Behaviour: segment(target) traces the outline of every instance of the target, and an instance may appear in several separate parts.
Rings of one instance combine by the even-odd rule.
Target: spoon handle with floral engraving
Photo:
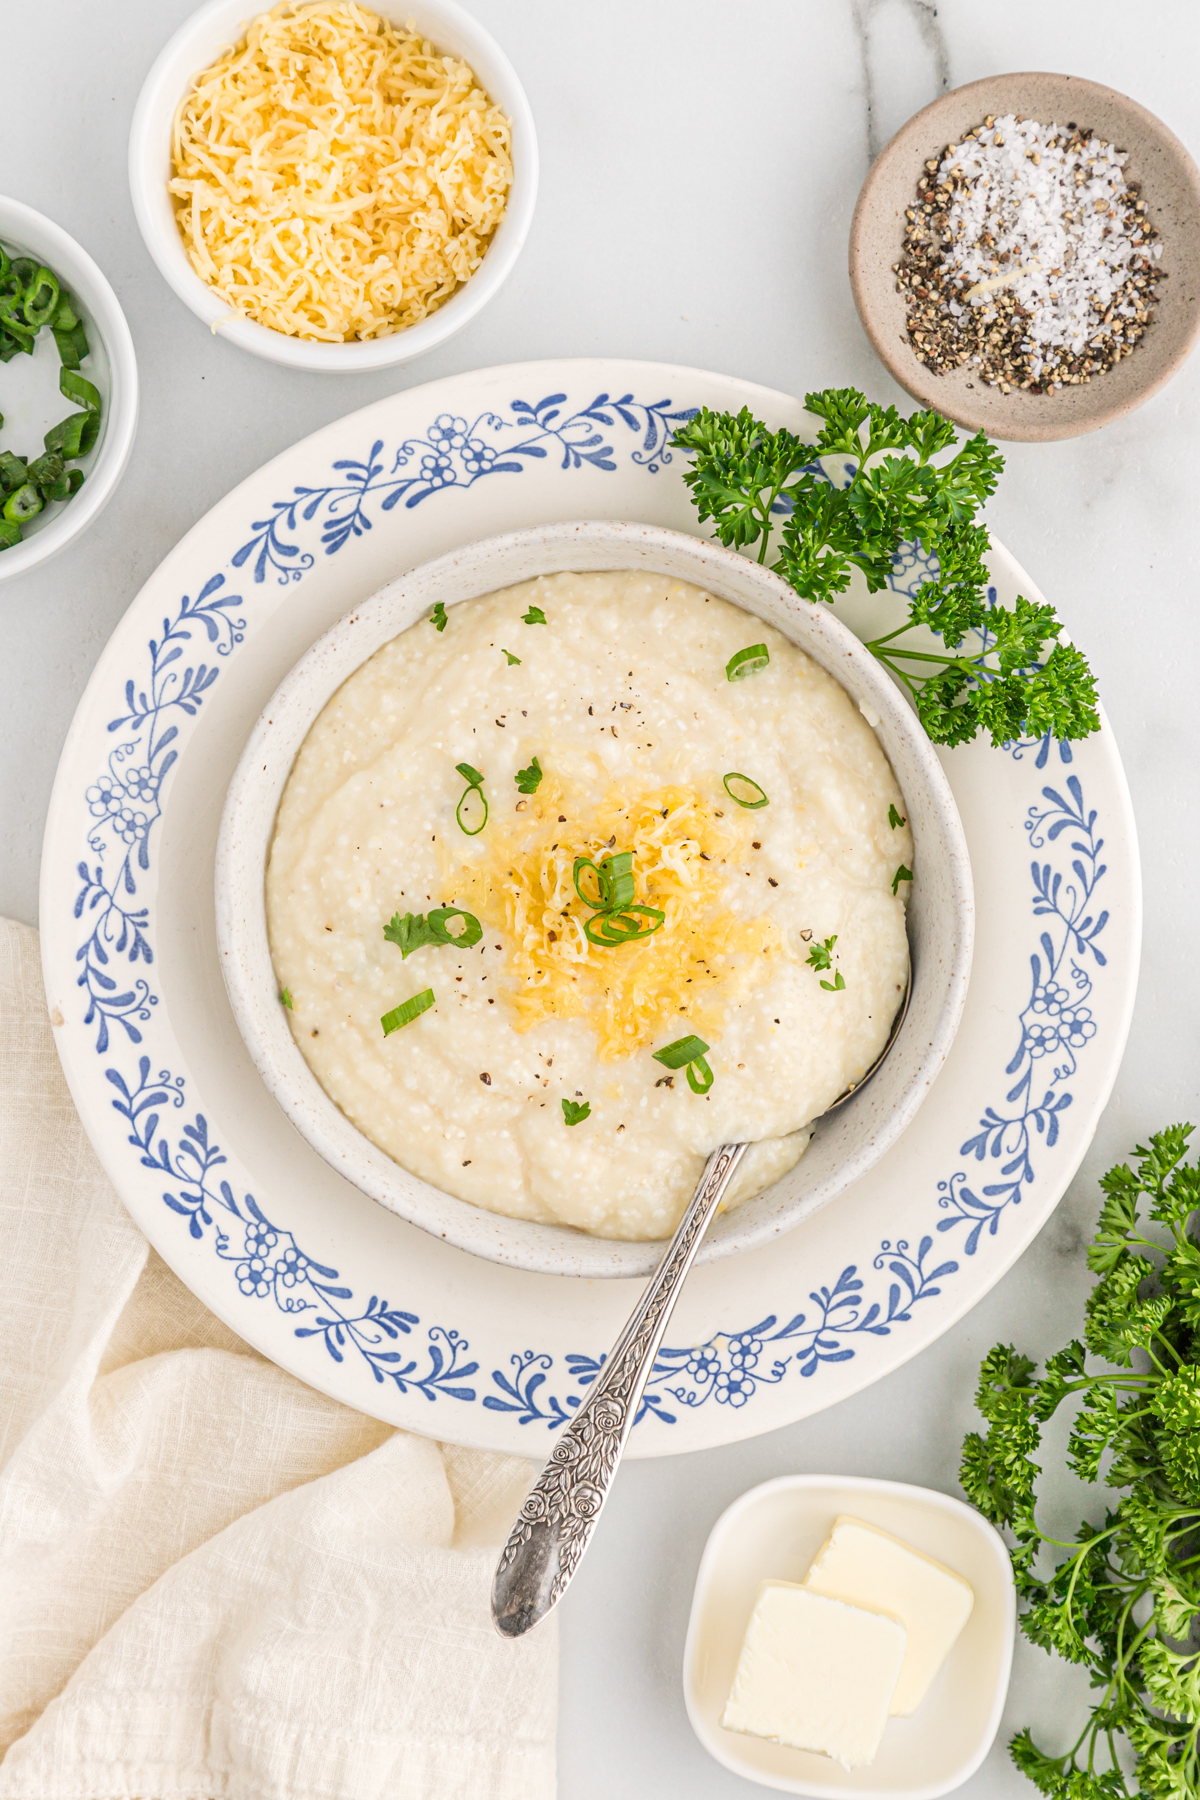
[[[492,1620],[503,1636],[518,1637],[540,1621],[561,1598],[581,1561],[613,1480],[675,1301],[706,1229],[744,1153],[745,1144],[722,1145],[709,1158],[699,1184],[662,1261],[584,1401],[555,1446],[549,1461],[525,1500],[499,1560],[492,1588]]]

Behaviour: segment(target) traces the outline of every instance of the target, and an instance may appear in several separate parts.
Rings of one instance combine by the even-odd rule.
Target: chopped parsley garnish
[[[516,656],[503,647],[501,647],[503,653],[506,657],[509,666],[520,665],[522,659]]]
[[[589,1102],[577,1103],[564,1097],[561,1102],[565,1125],[569,1127],[574,1126],[588,1118],[591,1110]]]
[[[888,821],[889,825],[892,830],[902,827],[907,824],[906,818],[900,815],[894,804],[889,804]]]
[[[468,784],[456,808],[456,820],[464,834],[472,836],[480,834],[486,825],[489,814],[488,802],[482,790],[484,777],[478,770],[464,762],[456,765],[456,770]],[[473,822],[478,815],[478,823]]]
[[[428,619],[438,632],[444,631],[448,622],[447,613],[444,603],[439,602],[434,605]]]
[[[526,613],[522,616],[523,622],[529,625],[546,624],[547,620],[543,610],[535,605],[531,605]]]
[[[287,1010],[294,1010],[294,1001],[290,989],[285,986],[280,992],[279,997],[281,1003]]]
[[[685,1069],[689,1087],[701,1096],[709,1091],[715,1078],[705,1056],[710,1046],[698,1036],[688,1035],[653,1053],[654,1060],[674,1071]]]
[[[434,991],[430,988],[421,991],[381,1017],[381,1022],[384,1038],[402,1028],[435,1005]]]
[[[815,943],[810,947],[807,962],[816,972],[824,971],[833,969],[832,951],[838,939],[836,934],[821,942]],[[827,991],[844,991],[846,984],[840,970],[835,970],[833,982],[822,980],[820,986]]]
[[[543,777],[543,772],[535,755],[527,768],[519,769],[514,777],[518,792],[524,795],[530,795],[536,792]]]
[[[769,804],[769,800],[764,789],[750,777],[738,772],[731,772],[723,776],[723,784],[727,793],[739,806],[749,810],[761,809]]]
[[[1083,1334],[1046,1360],[1044,1375],[1011,1345],[996,1345],[983,1361],[975,1402],[988,1428],[966,1436],[959,1478],[968,1497],[992,1524],[1008,1531],[1022,1631],[1032,1643],[1086,1669],[1093,1695],[1085,1724],[1068,1749],[1056,1755],[1040,1750],[1026,1727],[1009,1744],[1013,1763],[1051,1800],[1121,1800],[1130,1793],[1170,1800],[1194,1800],[1200,1789],[1197,1530],[1200,1525],[1200,1348],[1198,1311],[1200,1168],[1183,1160],[1193,1126],[1179,1123],[1162,1131],[1099,1181],[1105,1199],[1086,1262],[1098,1280],[1087,1298]],[[1070,1411],[1065,1463],[1078,1479],[1106,1488],[1075,1535],[1037,1520],[1038,1483],[1048,1456],[1057,1461],[1066,1427],[1043,1446],[1042,1429],[1062,1409]]]
[[[726,665],[727,680],[731,682],[742,679],[760,670],[768,665],[770,658],[766,645],[762,643],[742,648],[730,658]]]
[[[481,940],[483,927],[477,917],[461,908],[444,907],[432,910],[428,916],[409,912],[401,918],[397,911],[383,928],[383,937],[400,948],[404,960],[417,949],[429,946],[439,947],[452,944],[468,948]],[[447,920],[460,917],[464,922],[461,930],[449,931]]]
[[[891,890],[894,896],[898,894],[898,887],[901,882],[910,882],[914,879],[912,872],[902,863],[894,875],[891,885]]]
[[[1011,609],[993,602],[984,558],[990,538],[975,516],[996,487],[1004,459],[981,431],[959,446],[954,424],[930,409],[903,418],[848,387],[809,393],[804,406],[822,422],[814,443],[804,442],[785,428],[772,433],[744,407],[737,415],[702,410],[673,434],[672,444],[694,455],[685,477],[701,520],[712,520],[720,543],[741,549],[759,543],[758,561],[765,563],[772,533],[782,517],[774,569],[806,600],[831,602],[847,589],[857,568],[873,593],[887,588],[901,546],[917,543],[928,560],[929,576],[907,600],[908,618],[866,646],[908,691],[931,740],[953,746],[986,731],[998,747],[1025,736],[1075,741],[1099,730],[1095,682],[1085,658],[1067,639],[1052,608],[1019,596]],[[936,650],[919,636],[911,648],[900,640],[919,627],[942,639]],[[839,472],[831,482],[822,466],[824,458]],[[972,649],[953,655],[971,633]]]

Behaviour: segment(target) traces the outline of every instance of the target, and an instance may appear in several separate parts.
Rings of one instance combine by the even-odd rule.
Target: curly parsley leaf
[[[1086,1332],[1048,1360],[1043,1375],[1011,1346],[997,1346],[984,1361],[976,1402],[988,1430],[969,1434],[963,1446],[961,1484],[986,1517],[1008,1531],[1024,1634],[1033,1642],[1088,1669],[1096,1700],[1076,1745],[1058,1758],[1045,1754],[1023,1730],[1010,1743],[1013,1762],[1049,1800],[1104,1800],[1134,1791],[1119,1768],[1118,1739],[1133,1753],[1137,1794],[1172,1800],[1196,1800],[1200,1792],[1200,1653],[1194,1636],[1200,1616],[1200,1332],[1197,1321],[1199,1167],[1184,1160],[1192,1127],[1180,1124],[1160,1132],[1102,1179],[1103,1205],[1087,1261],[1098,1279],[1086,1306]],[[1034,1514],[1041,1426],[1069,1399],[1077,1404],[1066,1460],[1081,1479],[1124,1492],[1098,1525],[1084,1522],[1072,1544],[1043,1536]]]
[[[693,457],[684,477],[700,516],[725,546],[745,550],[758,544],[758,561],[764,563],[778,523],[777,559],[772,565],[804,599],[830,602],[848,589],[857,569],[872,592],[888,588],[901,547],[918,544],[934,567],[930,576],[908,600],[908,618],[867,646],[909,692],[930,739],[949,747],[986,732],[997,747],[1027,736],[1076,741],[1099,729],[1095,682],[1085,658],[1065,637],[1051,607],[1019,597],[1012,608],[999,605],[987,580],[988,533],[975,516],[997,486],[1004,460],[982,431],[960,444],[953,424],[932,410],[904,417],[848,387],[806,394],[805,409],[820,422],[814,442],[806,443],[785,429],[772,432],[745,408],[735,415],[703,409],[673,434],[672,443]],[[929,648],[929,637],[907,638],[919,626],[941,639],[941,648]]]
[[[519,793],[523,795],[531,795],[536,792],[544,775],[537,757],[533,756],[528,767],[518,770],[514,778]]]

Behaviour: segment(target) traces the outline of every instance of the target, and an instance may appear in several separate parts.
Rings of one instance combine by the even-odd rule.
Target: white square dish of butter
[[[979,1767],[996,1734],[1007,1688],[1015,1622],[1015,1602],[1009,1557],[997,1533],[971,1507],[937,1492],[868,1478],[793,1476],[766,1483],[738,1499],[713,1527],[698,1574],[684,1661],[684,1693],[693,1729],[715,1759],[743,1777],[778,1790],[838,1800],[894,1795],[910,1800],[933,1800],[959,1786]]]

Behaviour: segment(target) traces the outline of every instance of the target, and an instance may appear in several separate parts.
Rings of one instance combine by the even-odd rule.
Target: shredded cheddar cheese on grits
[[[523,815],[491,832],[478,860],[461,859],[452,870],[454,893],[487,924],[505,929],[509,938],[509,997],[517,1030],[528,1031],[546,1019],[584,1018],[594,1031],[601,1061],[616,1061],[658,1042],[666,1031],[718,1035],[728,1008],[755,986],[784,947],[778,929],[769,918],[746,919],[721,904],[727,862],[738,855],[744,831],[739,821],[726,830],[710,805],[689,786],[667,786],[630,797],[614,787],[586,823],[573,810],[570,793],[548,771]],[[593,913],[577,896],[572,875],[576,856],[598,859],[613,850],[632,851],[637,903],[663,910],[666,921],[653,936],[619,947],[598,946],[588,941],[583,924]]]
[[[372,339],[414,325],[434,311],[478,268],[505,209],[512,173],[509,121],[483,91],[469,66],[352,2],[297,5],[289,1],[252,20],[244,40],[198,77],[175,117],[171,195],[191,266],[239,313],[289,336],[332,342]]]

